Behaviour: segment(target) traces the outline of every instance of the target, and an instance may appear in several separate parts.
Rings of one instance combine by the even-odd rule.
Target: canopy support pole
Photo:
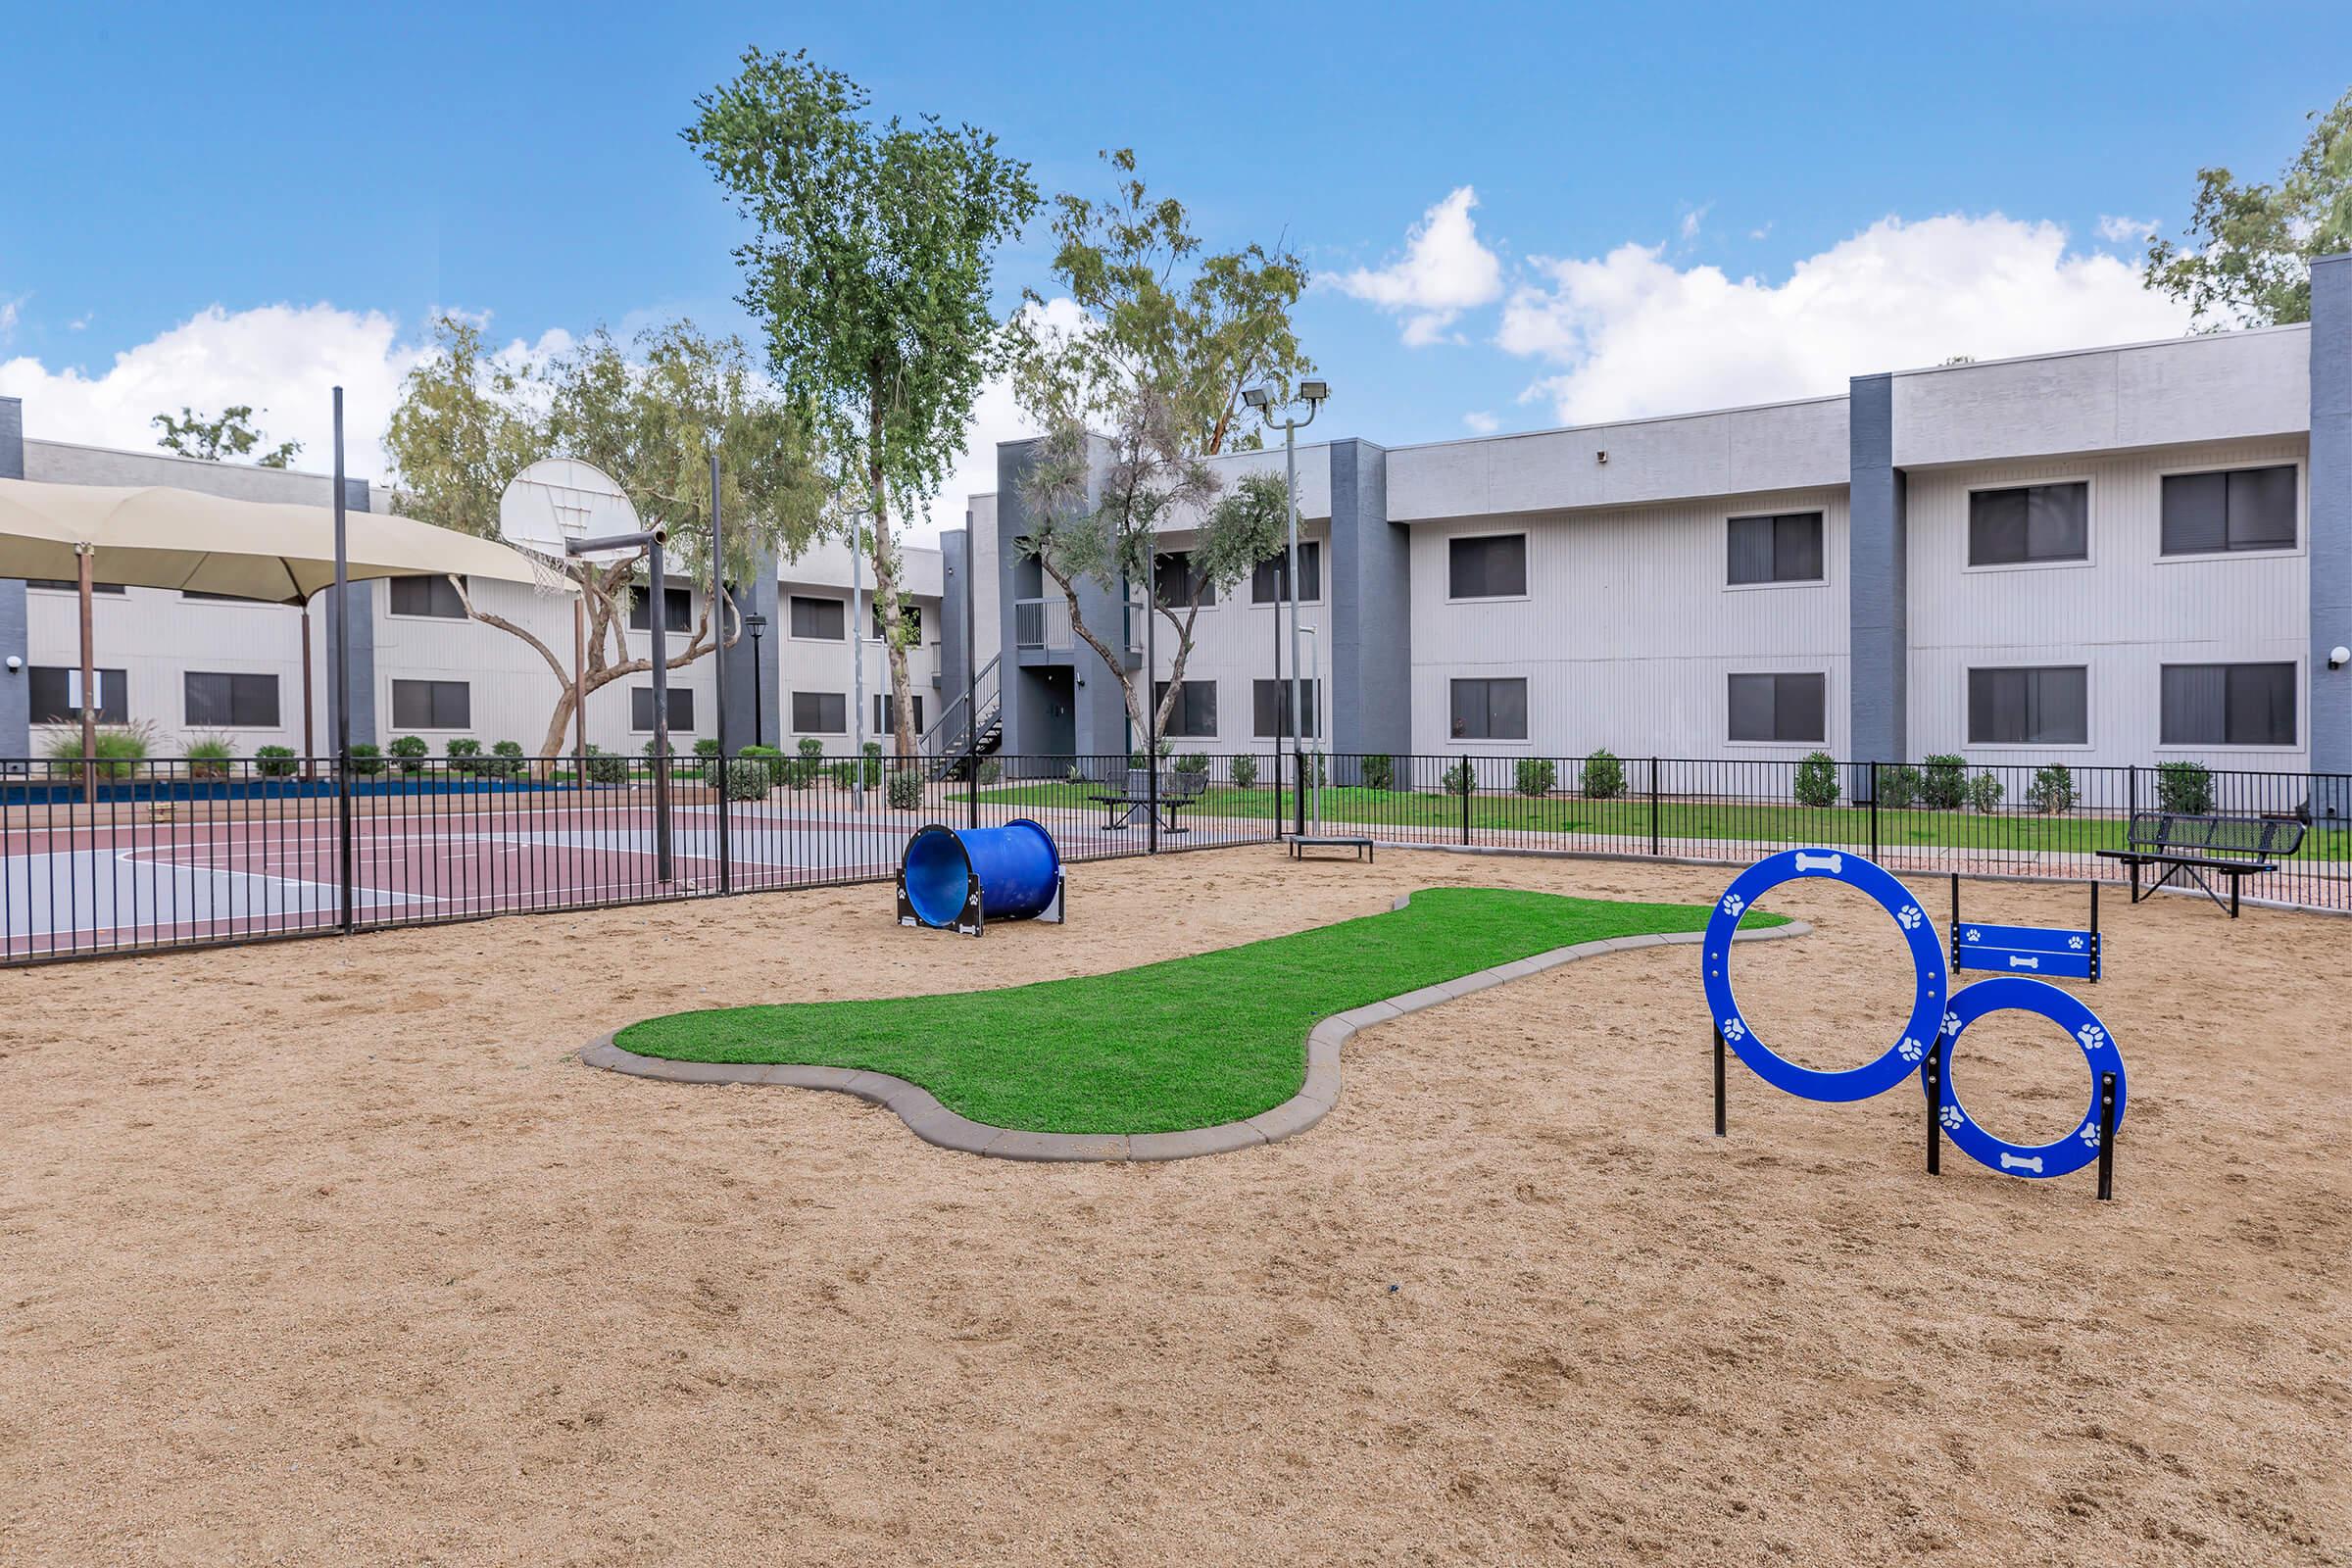
[[[349,935],[355,928],[355,851],[353,806],[350,777],[351,721],[349,572],[346,505],[343,387],[335,386],[332,398],[333,445],[334,642],[332,662],[336,704],[335,726],[340,912],[340,930]]]
[[[97,776],[95,767],[97,692],[94,649],[93,583],[95,546],[85,543],[76,544],[78,603],[78,621],[81,686],[79,707],[84,803],[94,807],[97,800]]]
[[[316,777],[315,707],[310,605],[307,598],[302,602],[300,626],[303,721],[303,770],[306,781]]]

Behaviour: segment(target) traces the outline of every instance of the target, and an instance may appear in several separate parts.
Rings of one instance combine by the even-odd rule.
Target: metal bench
[[[1355,859],[1371,862],[1374,853],[1374,841],[1368,836],[1337,835],[1284,834],[1291,859],[1304,859],[1306,850],[1316,848],[1348,849],[1353,851]]]
[[[2272,815],[2201,814],[2155,811],[2132,813],[2125,850],[2098,850],[2098,857],[2120,860],[2130,867],[2132,898],[2134,904],[2183,874],[2234,919],[2239,913],[2239,885],[2244,875],[2276,872],[2278,859],[2292,856],[2300,847],[2307,827],[2297,818]],[[2230,894],[2226,905],[2206,880],[2206,872],[2229,879]],[[2141,868],[2161,865],[2164,873],[2142,889]]]

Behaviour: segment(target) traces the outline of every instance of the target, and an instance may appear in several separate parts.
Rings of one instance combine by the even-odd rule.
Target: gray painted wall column
[[[721,738],[730,755],[751,744],[778,745],[783,731],[779,723],[780,645],[787,629],[778,623],[777,564],[773,550],[761,549],[754,558],[750,582],[735,584],[733,594],[740,614],[766,616],[767,628],[756,645],[747,630],[726,652],[727,700],[721,722]],[[755,655],[760,667],[755,677]]]
[[[1067,755],[1123,758],[1128,749],[1125,701],[1118,681],[1091,649],[1079,641],[1070,651],[1019,651],[1016,641],[1016,573],[1022,557],[1017,541],[1030,531],[1028,505],[1022,490],[1040,443],[1033,440],[999,444],[998,451],[998,558],[1004,574],[1000,602],[1000,646],[1006,653],[1000,676],[1006,752],[1026,757]],[[1075,742],[1054,739],[1038,708],[1036,688],[1022,673],[1042,665],[1071,669]],[[1083,580],[1078,584],[1079,611],[1090,629],[1116,649],[1125,636],[1124,615],[1117,596],[1109,586]],[[1100,462],[1090,479],[1087,503],[1093,505],[1099,483]],[[1060,591],[1048,576],[1041,591],[1050,598]]]
[[[2308,476],[2311,662],[2310,736],[2311,767],[2315,773],[2352,774],[2352,664],[2329,670],[2329,653],[2337,646],[2352,648],[2352,252],[2322,259],[2313,265],[2310,335],[2310,445]],[[2337,780],[2314,790],[2313,811],[2340,819],[2352,814],[2352,783]]]
[[[382,744],[377,721],[374,634],[374,606],[378,585],[372,581],[347,583],[341,606],[331,585],[316,597],[323,608],[327,654],[318,666],[317,678],[324,683],[327,696],[326,727],[318,742],[322,754],[332,751],[338,723],[339,696],[333,683],[333,648],[339,612],[348,611],[351,616],[350,676],[352,699],[351,741],[355,744]],[[345,507],[352,512],[370,512],[369,484],[366,479],[345,478]]]
[[[1330,748],[1336,754],[1409,754],[1412,745],[1409,542],[1407,528],[1388,521],[1386,506],[1387,452],[1369,441],[1350,439],[1333,442],[1329,449],[1331,507],[1328,570],[1331,574]],[[1354,763],[1341,762],[1342,783],[1354,783]]]
[[[1906,698],[1907,613],[1905,482],[1892,461],[1892,376],[1879,374],[1851,378],[1849,408],[1850,524],[1849,549],[1849,760],[1859,762],[1908,760]],[[1858,766],[1848,784],[1849,798],[1866,797],[1868,770]]]
[[[27,759],[29,755],[29,653],[25,584],[20,579],[0,579],[0,760]],[[0,478],[24,478],[22,401],[15,398],[0,398]],[[12,657],[18,662],[14,669],[5,668],[5,662]]]
[[[967,625],[973,585],[969,577],[971,518],[967,511],[964,528],[944,530],[940,539],[943,566],[939,637],[941,685],[932,697],[930,719],[935,724],[965,696],[967,684],[966,643]],[[964,733],[975,715],[965,713],[962,723],[943,731],[942,742],[953,746]]]

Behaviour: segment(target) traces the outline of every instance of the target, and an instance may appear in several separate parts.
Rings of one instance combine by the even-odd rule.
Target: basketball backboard
[[[560,564],[567,559],[567,541],[634,533],[643,528],[632,503],[610,476],[591,464],[571,458],[549,458],[530,464],[511,480],[501,497],[500,535],[505,542],[531,556]],[[635,554],[634,548],[623,548],[568,558],[607,564]]]

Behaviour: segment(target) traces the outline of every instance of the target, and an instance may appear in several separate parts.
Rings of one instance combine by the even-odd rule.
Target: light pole
[[[755,746],[763,747],[763,675],[760,653],[761,640],[768,623],[765,615],[755,612],[743,616],[742,623],[754,642],[755,719]]]
[[[1305,763],[1302,731],[1302,705],[1299,617],[1300,580],[1298,504],[1296,482],[1296,432],[1311,423],[1322,402],[1330,396],[1327,382],[1319,379],[1301,380],[1295,395],[1283,399],[1280,387],[1269,385],[1245,390],[1244,403],[1257,412],[1268,428],[1280,428],[1285,436],[1288,535],[1287,595],[1291,606],[1292,659],[1290,716],[1298,790],[1295,810],[1297,832],[1303,837],[1305,829]],[[1303,418],[1289,414],[1278,419],[1274,410],[1293,408],[1303,401],[1307,411]]]

